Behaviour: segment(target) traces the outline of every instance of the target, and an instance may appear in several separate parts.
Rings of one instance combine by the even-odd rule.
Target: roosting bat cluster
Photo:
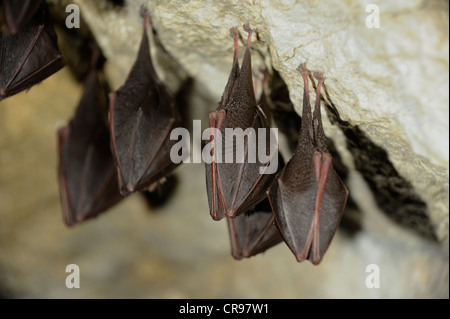
[[[259,136],[264,132],[271,132],[271,113],[265,102],[265,90],[257,99],[253,83],[250,48],[253,31],[247,23],[244,28],[248,35],[242,66],[238,65],[239,34],[237,28],[231,28],[230,33],[234,41],[234,56],[230,75],[217,109],[209,114],[211,161],[206,163],[206,181],[210,214],[215,221],[225,219],[228,224],[233,257],[239,259],[260,253],[284,240],[299,262],[307,259],[318,265],[329,245],[339,224],[348,194],[347,190],[334,170],[322,126],[320,107],[320,91],[324,78],[320,72],[313,73],[317,83],[315,107],[312,115],[309,97],[308,71],[303,63],[298,70],[303,78],[304,88],[302,123],[295,153],[285,166],[276,146],[274,152],[271,136]],[[67,126],[58,130],[59,178],[64,220],[69,225],[76,224],[107,210],[123,198],[133,193],[150,189],[163,178],[169,175],[178,166],[170,159],[170,151],[176,142],[169,138],[172,129],[182,126],[180,111],[173,96],[157,76],[152,63],[146,29],[149,24],[148,12],[144,12],[144,31],[137,58],[123,86],[108,95],[108,88],[97,70],[95,57],[85,83],[84,92],[73,118]],[[2,47],[1,60],[0,99],[28,88],[60,69],[63,65],[45,1],[29,1],[15,2],[4,0],[1,7]],[[245,140],[243,149],[238,148],[235,140],[228,146],[225,137],[228,129],[254,130],[254,140],[266,140],[253,152],[269,154],[269,161],[250,161],[250,136]],[[231,153],[244,161],[224,162],[217,156]],[[277,163],[276,169],[268,170],[272,163]]]
[[[339,224],[348,195],[348,191],[333,169],[325,135],[322,126],[320,108],[320,89],[324,79],[320,72],[315,72],[314,76],[318,81],[314,114],[312,115],[309,97],[308,74],[305,64],[301,64],[298,69],[304,80],[304,90],[302,123],[296,149],[290,161],[282,168],[282,159],[278,170],[270,174],[262,174],[259,170],[262,164],[247,161],[250,145],[247,140],[244,150],[244,163],[230,163],[216,162],[214,156],[211,164],[206,164],[207,189],[211,216],[215,221],[227,217],[233,256],[237,259],[249,257],[264,251],[284,240],[299,262],[308,259],[314,264],[318,264],[329,245]],[[210,127],[224,132],[218,136],[225,136],[225,129],[270,128],[268,108],[257,105],[252,79],[250,47],[252,31],[247,24],[243,26],[248,33],[247,45],[241,68],[238,63],[238,37],[236,28],[232,28],[230,33],[235,43],[235,53],[231,72],[221,100],[217,109],[209,114]],[[235,141],[231,150],[223,148],[222,153],[230,151],[239,153]],[[226,145],[224,140],[220,145]],[[217,138],[212,136],[211,141]]]

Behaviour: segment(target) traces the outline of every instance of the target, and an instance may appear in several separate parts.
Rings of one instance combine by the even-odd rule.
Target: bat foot
[[[304,63],[300,63],[298,67],[297,66],[297,70],[300,74],[304,75],[307,75],[308,71],[307,68],[307,64],[305,61]]]
[[[254,30],[250,28],[250,27],[249,23],[245,23],[243,27],[246,32],[248,33],[247,45],[248,49],[250,47],[252,34]]]
[[[318,81],[322,81],[322,83],[325,79],[325,78],[322,72],[320,71],[314,71],[313,73],[314,79],[315,77]]]
[[[140,13],[141,17],[145,19],[149,14],[149,13],[148,9],[146,5],[142,4],[140,7]]]
[[[233,37],[231,38],[236,39],[238,36],[238,31],[237,27],[233,27],[231,28],[230,29],[230,37]]]
[[[250,28],[250,27],[249,23],[247,23],[243,25],[244,30],[248,33],[252,33],[254,30]]]

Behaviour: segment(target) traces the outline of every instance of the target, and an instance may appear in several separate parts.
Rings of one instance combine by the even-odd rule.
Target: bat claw
[[[244,30],[248,33],[252,33],[254,30],[250,28],[250,27],[249,23],[247,23],[243,25]]]
[[[144,31],[149,24],[150,18],[150,14],[146,5],[142,4],[140,7],[140,14],[143,19],[144,19],[143,23],[144,27]]]
[[[315,78],[319,81],[324,81],[326,79],[321,71],[317,71],[313,72],[314,79]]]
[[[307,67],[307,63],[306,62],[300,63],[296,70],[303,75],[303,74],[307,74],[308,72]]]
[[[246,32],[248,33],[247,45],[248,49],[250,47],[252,34],[254,31],[255,30],[251,29],[249,23],[245,23],[243,27]]]
[[[237,27],[234,27],[230,28],[230,37],[234,38],[233,39],[238,37],[238,31]]]
[[[146,18],[149,14],[149,13],[148,9],[146,5],[142,4],[140,7],[140,14],[142,18]]]

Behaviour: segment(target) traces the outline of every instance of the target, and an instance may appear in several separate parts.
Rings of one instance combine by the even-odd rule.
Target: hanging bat
[[[276,226],[269,200],[266,197],[264,200],[256,205],[254,209],[245,212],[234,218],[227,218],[232,251],[231,252],[233,257],[237,260],[244,258],[248,258],[263,252],[283,241],[283,239],[277,226]]]
[[[3,19],[2,24],[2,30],[5,33],[17,34],[24,26],[26,26],[37,10],[40,7],[42,0],[1,0],[1,10],[3,15],[0,19]]]
[[[297,147],[291,159],[270,186],[268,194],[276,221],[285,241],[299,262],[308,259],[314,264],[319,264],[338,227],[348,196],[348,191],[334,170],[332,164],[332,159],[327,147],[327,141],[323,130],[320,109],[320,90],[324,79],[321,73],[315,71],[314,75],[318,81],[316,95],[314,114],[311,116],[311,107],[309,98],[308,73],[305,64],[301,64],[298,69],[304,80],[304,91],[302,121]]]
[[[230,240],[232,251],[232,256],[237,260],[250,257],[261,253],[283,241],[283,238],[276,224],[269,199],[267,197],[253,208],[233,218],[227,217]],[[284,167],[284,161],[280,153],[279,155],[279,163],[280,167]],[[264,93],[260,99],[264,100]]]
[[[137,58],[124,85],[118,91],[110,93],[110,132],[113,152],[117,167],[121,192],[125,196],[137,191],[144,190],[175,169],[177,165],[170,159],[170,150],[176,142],[169,139],[171,129],[182,125],[181,117],[174,98],[167,88],[165,84],[161,82],[156,73],[152,64],[147,33],[146,29],[149,24],[149,15],[145,12],[144,29],[142,40]]]
[[[46,4],[42,2],[42,6],[38,10],[28,25],[16,35],[0,33],[0,42],[1,46],[0,57],[0,100],[13,95],[23,90],[25,90],[42,81],[49,76],[61,69],[64,65],[62,58],[57,45],[57,40]]]
[[[59,168],[59,180],[64,220],[69,226],[95,216],[108,209],[122,199],[119,190],[117,173],[110,147],[109,131],[106,122],[107,100],[106,90],[100,85],[96,71],[90,71],[85,84],[84,92],[75,114],[69,125],[58,130]]]
[[[228,227],[230,239],[232,256],[237,260],[250,257],[261,253],[283,241],[283,238],[275,222],[270,203],[267,197],[253,208],[233,218],[227,217]],[[264,77],[262,81],[260,97],[258,103],[263,111],[267,116],[268,123],[271,124],[270,110],[264,88],[268,77],[267,71],[264,71]],[[281,169],[284,165],[284,160],[280,153],[278,153],[278,164]]]
[[[242,64],[239,69],[238,56],[238,33],[237,28],[232,28],[229,33],[234,40],[234,57],[231,71],[221,100],[217,109],[209,114],[209,124],[211,135],[211,162],[206,164],[206,180],[210,214],[214,220],[219,220],[225,217],[233,218],[252,208],[266,197],[266,191],[278,170],[270,174],[261,174],[260,168],[269,166],[274,157],[270,149],[270,125],[266,115],[256,102],[252,78],[250,48],[252,32],[247,23],[244,28],[248,33],[247,45]],[[260,151],[257,146],[249,142],[251,136],[249,135],[242,148],[238,146],[235,138],[232,143],[227,143],[226,136],[228,130],[247,129],[254,128],[255,140],[259,139],[258,128],[264,128],[266,133],[266,145],[265,154],[271,156],[270,161],[263,163],[258,159],[252,163],[248,160],[250,152],[255,151],[256,155]],[[233,156],[233,162],[226,161],[227,154]],[[213,133],[220,130],[221,139]],[[218,157],[218,152],[221,148],[222,157]]]

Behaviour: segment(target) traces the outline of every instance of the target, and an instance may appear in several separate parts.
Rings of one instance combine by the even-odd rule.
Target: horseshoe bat
[[[248,35],[246,49],[241,67],[239,67],[238,56],[238,33],[237,28],[232,28],[229,33],[234,40],[234,57],[231,71],[221,100],[217,109],[209,114],[210,139],[211,151],[211,162],[206,164],[206,180],[209,206],[211,215],[214,220],[219,220],[225,217],[233,218],[251,209],[266,197],[266,191],[278,170],[270,174],[262,174],[260,168],[267,168],[275,157],[270,150],[269,132],[270,124],[264,111],[257,105],[252,80],[250,47],[252,31],[247,23],[244,28]],[[251,152],[259,153],[259,143],[251,143],[251,138],[260,139],[258,128],[265,129],[265,154],[270,156],[269,162],[263,163],[258,159],[252,162],[249,160]],[[234,130],[236,133],[238,129],[245,130],[243,134],[236,134],[237,138],[230,141],[226,139],[227,131]],[[238,138],[245,139],[242,147],[238,147]],[[233,161],[227,161],[226,157],[231,154]],[[247,129],[255,129],[246,136]],[[222,156],[217,155],[221,149]],[[220,131],[220,136],[216,133]]]
[[[5,33],[17,34],[30,20],[41,4],[42,0],[1,0],[1,10],[4,16],[0,20],[3,19],[1,25],[4,32]]]
[[[283,239],[276,225],[269,200],[266,197],[264,200],[256,205],[254,209],[245,212],[234,218],[227,218],[232,252],[232,256],[237,260],[250,257],[261,253],[283,241]]]
[[[256,205],[254,209],[249,210],[233,218],[227,217],[228,226],[230,239],[232,256],[237,260],[250,257],[261,253],[283,241],[283,238],[276,224],[269,199],[267,197]],[[280,167],[284,166],[284,160],[280,153],[279,158]],[[262,102],[264,98],[264,93],[261,98]]]
[[[181,117],[174,98],[165,85],[158,77],[152,64],[147,33],[146,29],[149,24],[149,15],[144,11],[144,27],[143,35],[137,58],[123,86],[110,94],[110,132],[113,152],[117,168],[121,193],[125,196],[137,191],[147,189],[154,183],[174,170],[178,164],[171,161],[170,151],[175,142],[169,139],[171,129],[182,125]]]
[[[57,44],[57,40],[46,4],[43,3],[28,25],[15,35],[11,34],[5,35],[0,32],[0,42],[1,46],[0,57],[0,100],[7,97],[27,89],[40,82],[60,69],[64,66]],[[5,5],[4,10],[9,6]]]
[[[312,116],[309,97],[308,72],[305,64],[301,64],[298,69],[303,78],[304,86],[302,121],[297,147],[291,159],[272,183],[268,191],[268,195],[277,223],[286,243],[299,262],[307,259],[314,264],[319,264],[333,237],[341,219],[348,195],[348,191],[334,170],[332,164],[332,159],[327,147],[327,141],[322,126],[320,106],[320,91],[324,78],[320,72],[313,73],[318,81],[314,112]]]
[[[95,216],[111,207],[122,199],[119,190],[117,174],[110,146],[109,132],[106,123],[107,97],[105,89],[100,85],[96,71],[91,71],[86,81],[83,95],[74,116],[69,125],[58,130],[59,170],[59,181],[64,220],[69,226]]]

